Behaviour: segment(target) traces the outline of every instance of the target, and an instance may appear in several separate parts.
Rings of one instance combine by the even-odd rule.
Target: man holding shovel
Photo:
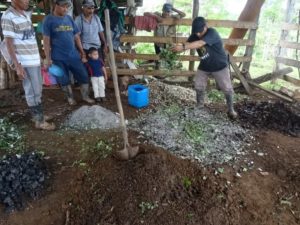
[[[213,76],[219,86],[224,94],[226,99],[227,106],[228,112],[228,116],[234,119],[237,118],[237,114],[234,109],[233,104],[233,95],[234,93],[230,77],[228,61],[228,56],[225,51],[223,45],[222,41],[219,35],[215,29],[207,27],[205,19],[202,17],[198,17],[193,20],[192,25],[192,35],[188,38],[187,43],[183,43],[182,45],[177,45],[172,48],[173,51],[176,52],[184,51],[190,49],[196,49],[198,54],[200,58],[200,63],[196,74],[194,79],[194,83],[196,91],[196,96],[197,104],[199,108],[204,108],[205,89],[206,91],[207,80],[209,76]]]

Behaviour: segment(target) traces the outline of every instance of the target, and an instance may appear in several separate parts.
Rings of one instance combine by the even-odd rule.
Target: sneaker
[[[55,126],[53,123],[49,123],[45,121],[43,122],[35,122],[35,128],[43,130],[47,130],[50,131],[55,130],[56,127]]]
[[[95,100],[98,104],[99,103],[102,101],[101,98],[97,97],[99,98],[95,98]]]

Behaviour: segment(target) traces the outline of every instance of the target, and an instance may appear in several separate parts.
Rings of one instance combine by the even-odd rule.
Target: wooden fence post
[[[199,12],[199,0],[193,0],[193,12],[192,17],[193,19],[197,17]],[[195,62],[193,61],[192,60],[189,64],[189,70],[191,71],[195,70],[194,69]],[[191,56],[195,55],[195,50],[190,50],[190,55],[193,55]]]
[[[257,28],[253,29],[250,29],[248,39],[249,40],[253,41],[255,43],[256,34],[257,30]],[[246,56],[252,57],[254,46],[254,45],[250,46],[246,46],[245,56],[248,57]],[[244,62],[242,67],[242,71],[244,71],[249,72],[251,61],[247,62]],[[258,14],[256,21],[257,25],[259,20],[259,16]]]

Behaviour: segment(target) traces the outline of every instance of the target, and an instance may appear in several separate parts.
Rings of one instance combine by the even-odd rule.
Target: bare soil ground
[[[221,225],[295,225],[300,223],[300,139],[278,131],[258,128],[255,132],[256,142],[247,147],[249,153],[237,162],[218,165],[203,166],[188,160],[184,160],[174,156],[165,150],[143,143],[138,138],[136,133],[130,131],[130,142],[134,145],[140,145],[141,153],[135,159],[124,162],[117,161],[111,153],[122,148],[122,141],[120,132],[87,131],[81,132],[70,131],[64,132],[60,131],[46,132],[33,129],[22,93],[19,89],[0,92],[0,117],[8,116],[19,125],[24,127],[28,149],[36,149],[44,152],[47,157],[46,163],[51,174],[41,199],[29,202],[26,208],[22,211],[6,214],[0,204],[0,225],[104,225],[109,224],[122,225],[145,224],[154,225],[183,225],[188,224]],[[54,122],[58,127],[69,113],[84,103],[79,101],[79,105],[75,107],[70,107],[66,104],[60,91],[46,89],[44,93],[45,110],[47,114],[54,116]],[[123,105],[126,118],[133,118],[143,111],[128,106],[126,96],[122,96]],[[113,111],[117,111],[113,90],[109,89],[108,93],[109,101],[101,105]],[[79,94],[76,90],[76,98],[79,99]]]

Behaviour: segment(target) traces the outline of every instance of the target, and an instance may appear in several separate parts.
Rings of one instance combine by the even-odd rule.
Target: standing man
[[[32,115],[36,128],[46,130],[54,130],[56,125],[46,122],[44,117],[41,100],[42,94],[42,81],[40,61],[40,57],[34,30],[30,17],[30,12],[26,12],[29,5],[29,0],[12,0],[11,6],[4,13],[1,20],[1,25],[3,34],[9,54],[11,58],[17,74],[19,78],[22,82],[25,93],[26,100]]]
[[[217,31],[213,28],[208,28],[205,19],[202,17],[198,17],[193,20],[192,25],[192,35],[188,38],[187,43],[173,47],[172,50],[176,52],[184,51],[190,49],[196,49],[198,54],[200,58],[200,63],[198,67],[198,70],[194,79],[197,99],[197,104],[200,108],[204,108],[205,89],[206,90],[208,76],[213,76],[217,83],[221,89],[225,96],[228,110],[228,115],[232,118],[236,118],[237,114],[234,109],[233,104],[233,95],[234,93],[231,81],[230,76],[228,61],[228,56],[225,51],[223,45],[222,41]]]
[[[83,13],[76,17],[75,22],[79,30],[82,44],[84,51],[87,53],[90,48],[93,47],[98,49],[99,54],[103,61],[105,56],[104,52],[106,53],[108,50],[106,40],[103,32],[104,30],[99,17],[98,16],[94,14],[95,6],[95,4],[93,0],[84,0],[82,4]],[[100,46],[103,45],[103,47]]]
[[[162,13],[158,12],[153,13],[147,12],[144,13],[144,16],[150,16],[155,17],[158,23],[163,21],[164,18],[171,18],[180,19],[186,16],[187,15],[183,12],[173,7],[173,5],[168,3],[164,3],[162,10]],[[163,37],[175,37],[176,35],[176,25],[158,25],[157,29],[154,32],[154,36]],[[154,46],[156,54],[160,54],[161,50],[161,48],[166,48],[166,44],[160,43],[155,43]],[[177,14],[172,14],[172,12],[174,12]]]
[[[70,83],[69,71],[71,71],[77,81],[80,85],[80,89],[83,100],[88,103],[94,103],[94,100],[89,97],[89,81],[87,71],[82,62],[86,62],[86,54],[82,47],[78,29],[73,20],[70,16],[66,14],[70,5],[71,5],[70,0],[56,0],[53,13],[46,16],[43,22],[43,34],[44,48],[46,59],[46,66],[49,67],[53,63],[60,67],[64,70],[64,76],[58,78],[58,81],[62,88],[62,89],[65,94],[70,105],[76,105]],[[78,49],[80,53],[79,56]]]

